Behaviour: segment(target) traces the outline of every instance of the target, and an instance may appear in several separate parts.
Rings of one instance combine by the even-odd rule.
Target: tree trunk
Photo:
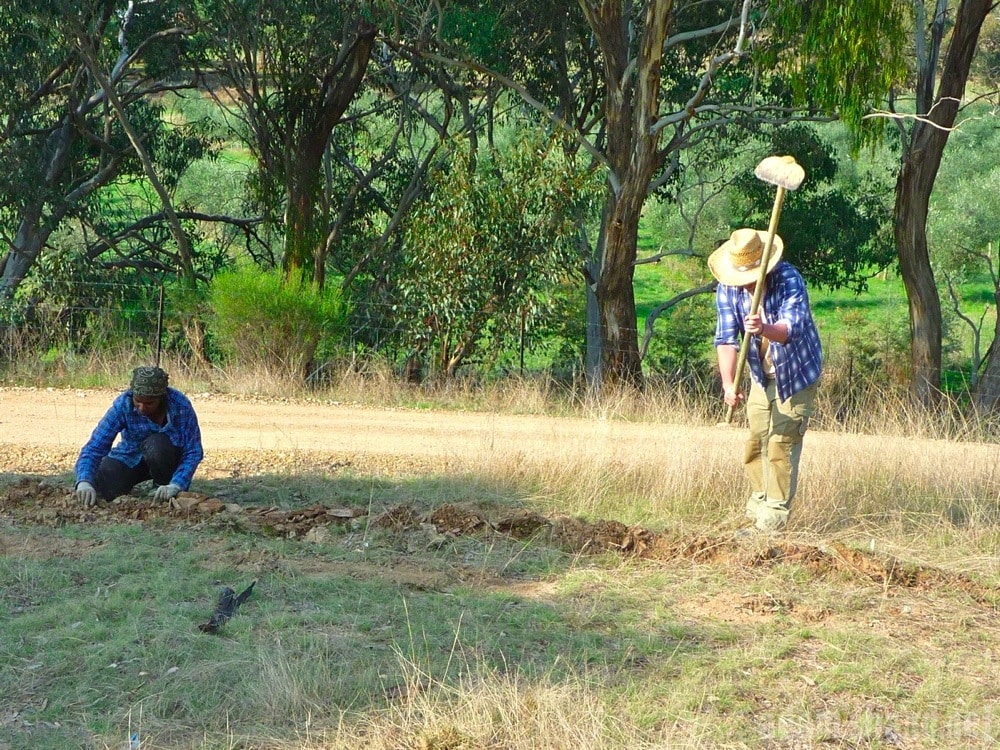
[[[895,238],[901,273],[908,298],[911,342],[911,388],[917,402],[929,406],[937,402],[940,394],[942,357],[942,315],[940,301],[928,253],[926,234],[927,206],[936,171],[931,172],[915,163],[911,155],[904,162],[897,180],[895,214]]]
[[[313,252],[320,239],[317,232],[315,211],[319,186],[318,177],[319,159],[310,160],[306,154],[298,153],[291,162],[286,179],[287,188],[285,218],[285,232],[282,262],[286,280],[316,278],[322,272],[315,268]]]
[[[648,188],[642,186],[640,195],[622,196],[615,200],[610,222],[605,235],[604,265],[596,290],[600,319],[603,384],[614,386],[626,385],[642,388],[643,380],[638,345],[637,319],[634,296],[634,263],[637,251],[637,232],[642,203]]]
[[[928,101],[935,70],[936,54],[929,55],[918,72],[918,90],[917,115],[909,141],[903,153],[896,188],[895,215],[895,238],[901,271],[909,300],[912,369],[911,384],[913,394],[918,403],[929,406],[939,402],[942,360],[942,320],[940,300],[928,254],[926,228],[928,205],[950,130],[954,125],[983,22],[992,7],[992,0],[962,0],[958,8],[936,98],[933,102]],[[943,35],[944,17],[937,17],[934,24]]]
[[[48,229],[39,225],[37,214],[33,209],[28,216],[23,216],[11,247],[3,263],[0,275],[0,299],[11,300],[17,288],[37,259],[50,233]]]
[[[287,195],[285,253],[283,261],[286,275],[297,269],[311,269],[313,282],[322,289],[325,278],[326,243],[322,240],[326,232],[317,230],[315,213],[319,198],[322,170],[322,159],[331,134],[361,85],[373,49],[376,27],[362,21],[352,44],[343,57],[337,60],[324,77],[319,98],[312,109],[311,118],[304,123],[304,132],[293,131],[286,134],[293,142],[286,144],[294,155],[286,161],[289,171],[285,176]]]
[[[660,131],[652,128],[659,110],[660,72],[668,17],[673,5],[672,0],[649,0],[645,5],[639,52],[635,61],[629,59],[631,26],[623,15],[623,4],[618,0],[606,0],[595,4],[581,1],[581,6],[602,52],[606,93],[605,105],[606,151],[610,171],[608,196],[602,218],[601,241],[598,246],[600,264],[596,284],[596,297],[600,315],[602,385],[643,387],[633,283],[639,221],[652,177],[663,161],[658,149]],[[630,74],[631,61],[636,64]]]

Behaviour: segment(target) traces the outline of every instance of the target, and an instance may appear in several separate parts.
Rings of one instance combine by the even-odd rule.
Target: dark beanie
[[[161,397],[167,395],[168,375],[162,368],[150,366],[142,366],[134,369],[130,385],[133,395],[144,397]]]

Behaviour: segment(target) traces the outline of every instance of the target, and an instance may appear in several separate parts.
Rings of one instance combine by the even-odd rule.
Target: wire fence
[[[78,281],[66,289],[43,295],[28,295],[28,299],[0,303],[0,365],[67,355],[78,356],[131,349],[157,361],[164,356],[221,359],[223,355],[214,336],[213,313],[208,303],[157,285]],[[433,350],[435,332],[414,327],[412,321],[431,318],[424,307],[385,302],[367,302],[353,311],[346,325],[335,326],[336,350],[358,356],[377,356],[405,367],[415,353],[426,355]],[[521,315],[503,334],[504,345],[501,354],[480,355],[470,363],[502,369],[540,367],[541,356],[550,364],[554,355],[552,341],[545,341],[543,333],[533,329],[528,315]],[[265,335],[267,325],[289,328],[291,322],[268,320],[262,317],[247,321],[260,333],[261,350],[271,347]],[[559,342],[564,350],[582,349],[585,339],[582,325],[578,327],[579,341],[567,346],[565,341]],[[495,327],[486,326],[484,336],[499,339]],[[278,333],[290,338],[296,331],[284,330]]]
[[[145,288],[115,284],[93,284],[86,288],[93,293],[82,297],[77,301],[62,300],[57,297],[4,302],[0,309],[0,328],[3,334],[0,344],[5,362],[15,362],[24,357],[41,356],[57,350],[78,351],[106,346],[113,341],[148,345],[153,352],[158,349],[157,333],[162,324],[165,309],[160,288]]]
[[[210,319],[208,308],[166,291],[162,285],[112,282],[76,282],[65,289],[50,289],[45,296],[0,303],[0,365],[106,352],[134,351],[143,361],[160,360],[162,356],[190,357],[197,348],[210,359],[218,353],[191,324]],[[507,344],[501,356],[483,357],[472,363],[473,369],[520,373],[556,368],[581,374],[587,338],[600,338],[594,329],[588,337],[585,322],[565,327],[554,344],[551,329],[539,334],[524,316],[507,333]],[[399,319],[415,317],[424,310],[396,303],[368,303],[339,334],[339,351],[366,356],[377,356],[398,367],[403,378],[415,352],[426,351],[432,342],[400,327]],[[863,358],[849,347],[834,348],[824,341],[827,370],[845,393],[873,387],[905,387],[908,383],[908,351],[887,349]],[[678,381],[692,376],[703,381],[714,368],[710,326],[700,336],[686,336],[688,350],[672,357],[657,357],[668,334],[654,332],[654,344],[643,364],[648,373]],[[974,383],[971,367],[952,366],[946,367],[941,375],[949,393],[960,394]],[[569,328],[574,340],[565,340]]]

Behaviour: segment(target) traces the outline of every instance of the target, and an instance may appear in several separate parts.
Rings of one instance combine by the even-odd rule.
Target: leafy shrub
[[[512,356],[525,341],[525,335],[541,338],[558,327],[552,324],[563,307],[558,298],[572,288],[580,264],[579,223],[596,214],[601,183],[593,171],[566,158],[557,139],[529,131],[509,149],[471,153],[456,141],[447,161],[431,174],[429,189],[414,209],[405,228],[402,265],[397,269],[399,298],[395,312],[400,325],[407,330],[413,350],[426,358],[431,372],[450,378],[463,363],[479,361],[494,364]]]
[[[209,329],[217,348],[229,364],[291,376],[306,375],[316,359],[328,356],[337,350],[346,330],[347,307],[337,286],[329,285],[322,290],[301,279],[286,279],[282,272],[245,268],[221,272],[212,281],[209,297],[211,310]]]

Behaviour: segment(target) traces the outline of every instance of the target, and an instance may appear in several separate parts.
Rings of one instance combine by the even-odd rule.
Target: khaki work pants
[[[803,438],[813,411],[817,385],[812,385],[783,402],[778,399],[776,381],[768,378],[766,388],[762,388],[756,382],[752,383],[746,407],[750,430],[744,458],[745,469],[750,482],[751,493],[747,503],[746,514],[759,530],[770,531],[780,529],[786,524],[796,489]]]

